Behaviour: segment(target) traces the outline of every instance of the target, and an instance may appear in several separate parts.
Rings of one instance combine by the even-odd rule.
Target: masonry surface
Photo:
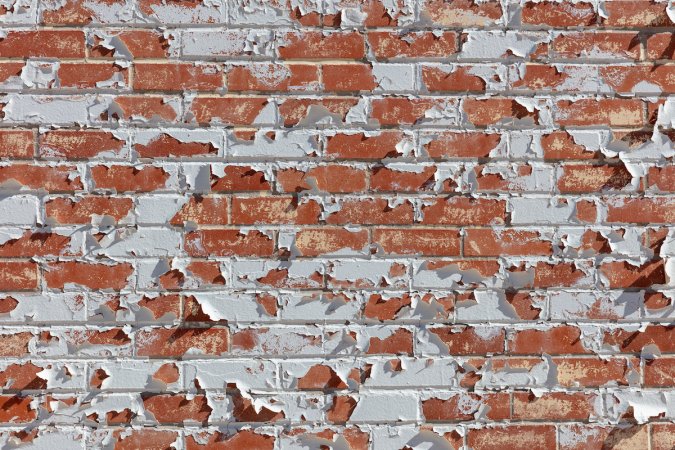
[[[668,1],[314,0],[0,0],[0,448],[60,449],[303,449],[370,450],[415,449],[672,450],[675,446],[675,164],[675,6]]]

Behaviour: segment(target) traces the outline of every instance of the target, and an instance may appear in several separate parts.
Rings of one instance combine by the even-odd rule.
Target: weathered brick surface
[[[0,0],[0,388],[0,447],[52,449],[424,449],[675,449],[675,62],[675,5],[669,0],[48,0]]]

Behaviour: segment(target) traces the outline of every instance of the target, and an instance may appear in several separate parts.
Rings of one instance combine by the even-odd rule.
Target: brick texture
[[[662,450],[675,448],[675,6],[668,0],[1,0],[0,9],[0,447],[52,449],[421,449]]]

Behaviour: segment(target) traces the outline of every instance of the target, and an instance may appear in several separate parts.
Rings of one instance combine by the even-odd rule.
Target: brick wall
[[[671,449],[675,447],[675,281],[675,165],[674,6],[667,1],[365,0],[189,0],[1,0],[0,5],[0,416],[0,444],[30,448],[277,449],[303,448],[364,449]]]

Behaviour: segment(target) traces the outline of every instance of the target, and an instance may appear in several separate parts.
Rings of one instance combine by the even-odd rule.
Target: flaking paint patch
[[[519,57],[528,57],[535,49],[538,44],[549,42],[551,38],[547,33],[508,31],[472,31],[468,33],[468,38],[462,47],[462,51],[459,56],[460,59],[497,59],[505,57],[509,53]]]

